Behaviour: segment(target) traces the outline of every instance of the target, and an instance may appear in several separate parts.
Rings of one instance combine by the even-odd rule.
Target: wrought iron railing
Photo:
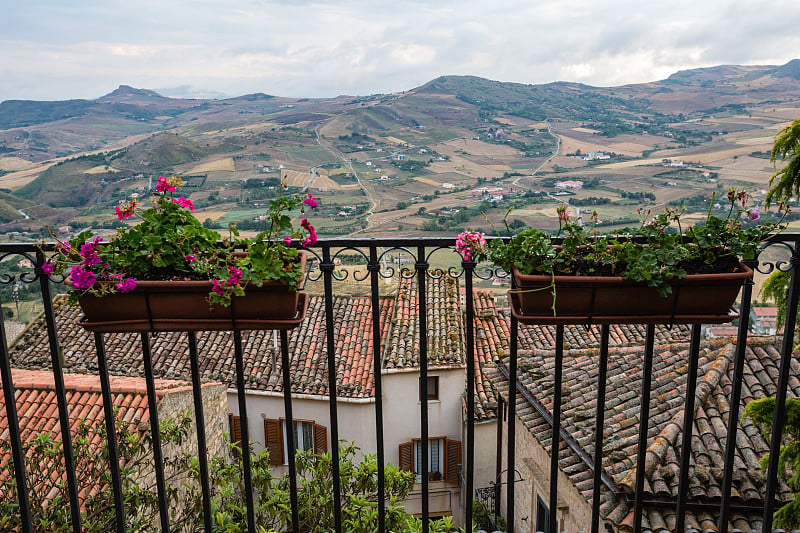
[[[495,269],[460,260],[452,246],[454,239],[344,239],[320,240],[311,251],[314,270],[308,274],[308,283],[321,285],[325,306],[331,443],[340,441],[336,375],[337,346],[333,316],[334,285],[345,279],[364,284],[372,302],[372,330],[363,332],[376,347],[381,346],[380,281],[392,277],[415,278],[418,295],[420,412],[419,426],[422,457],[428,457],[428,351],[426,285],[432,278],[447,276],[461,279],[463,286],[465,384],[462,483],[463,514],[458,521],[470,525],[475,493],[475,399],[476,367],[473,284],[506,274]],[[53,292],[63,279],[51,279],[40,269],[48,253],[30,244],[0,244],[0,285],[38,285],[47,333],[58,407],[72,531],[82,531],[80,503],[59,340],[54,313]],[[785,414],[784,407],[790,375],[800,284],[797,266],[800,259],[800,234],[788,233],[765,244],[761,258],[748,263],[763,275],[778,269],[791,273],[777,384],[777,402],[770,450],[774,452],[780,447]],[[22,532],[34,532],[10,356],[3,327],[0,366],[8,425],[6,436],[12,450]],[[690,430],[682,439],[675,531],[684,531],[690,471],[689,458],[702,324],[692,324],[684,426]],[[644,469],[648,427],[655,325],[647,325],[640,415],[633,530],[641,531],[645,504]],[[108,371],[102,333],[94,334],[109,443],[109,464],[115,497],[117,532],[126,531]],[[142,333],[141,340],[154,449],[162,532],[170,529],[163,468],[149,334]],[[510,350],[508,362],[498,367],[518,393],[507,395],[507,453],[503,467],[512,473],[518,461],[514,440],[519,398],[524,399],[518,384],[518,322],[510,316]],[[388,461],[384,439],[385,420],[382,405],[382,369],[380,356],[373,358],[377,463],[379,530],[384,531],[386,507],[383,465]],[[748,281],[740,294],[740,316],[734,374],[731,390],[729,420],[739,420],[744,359],[754,284]],[[551,410],[546,413],[552,426],[552,449],[558,449],[562,439],[561,410],[564,325],[556,326],[554,391]],[[727,430],[722,489],[718,504],[720,530],[728,529],[732,502],[731,489],[738,425],[732,422]],[[599,387],[596,412],[595,455],[586,463],[601,464],[603,447],[605,361],[608,355],[609,326],[601,327]],[[772,530],[778,482],[778,453],[771,453],[763,491],[762,530]],[[213,530],[203,416],[196,417],[205,531]],[[236,380],[243,441],[248,442],[243,353],[240,332],[234,332]],[[284,330],[280,337],[285,416],[290,423],[293,418],[287,334]],[[195,411],[203,413],[195,333],[188,333]],[[602,468],[594,468],[591,531],[597,533],[601,525],[600,496],[604,473]],[[299,531],[293,439],[289,439],[288,463],[291,482],[292,531]],[[515,482],[514,477],[502,485],[506,507],[500,510],[508,520],[508,532],[515,531]],[[429,529],[429,478],[427,461],[421,461],[422,531]],[[244,464],[248,530],[255,531],[252,485],[249,456],[245,453]],[[551,453],[549,509],[558,509],[558,453]],[[341,510],[338,448],[332,445],[334,509]],[[548,532],[558,531],[557,512],[549,513]],[[27,258],[30,269],[2,269],[2,265],[17,264]],[[343,531],[342,515],[336,512],[335,532]],[[497,487],[492,487],[492,512],[496,503]],[[343,257],[353,268],[340,268]]]

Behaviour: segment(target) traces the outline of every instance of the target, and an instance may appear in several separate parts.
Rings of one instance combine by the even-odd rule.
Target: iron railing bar
[[[601,339],[598,381],[598,389],[595,428],[595,441],[593,478],[593,493],[591,527],[591,533],[599,533],[600,513],[600,502],[603,468],[602,464],[604,435],[606,384],[608,364],[608,354],[610,329],[609,325],[605,324],[601,326]]]
[[[507,533],[514,533],[515,499],[515,486],[516,478],[515,474],[516,458],[515,438],[516,426],[516,406],[518,355],[518,322],[512,314],[510,324],[510,352],[508,386],[507,422],[506,441],[507,446],[506,491],[506,499]],[[496,482],[501,483],[500,478]]]
[[[235,329],[233,333],[235,364],[236,368],[237,394],[241,439],[240,443],[242,463],[244,489],[245,493],[246,515],[249,532],[256,532],[255,515],[255,504],[252,477],[251,454],[247,408],[247,399],[241,330]]]
[[[750,321],[751,301],[754,283],[752,278],[745,280],[741,298],[740,321],[737,339],[731,397],[729,404],[728,424],[723,472],[722,493],[720,507],[719,531],[727,531],[730,514],[730,504],[735,454],[736,454],[736,440],[738,428],[744,367]],[[743,262],[752,269],[759,263],[755,260]]]
[[[280,330],[282,375],[286,434],[287,448],[287,459],[289,474],[290,502],[291,507],[292,527],[293,533],[300,533],[298,501],[298,494],[296,468],[296,448],[295,444],[296,440],[296,433],[293,421],[291,390],[290,367],[288,335],[286,330]]]
[[[372,316],[373,374],[374,383],[377,459],[377,495],[378,517],[378,532],[383,533],[386,527],[385,463],[382,398],[382,357],[380,313],[379,280],[380,266],[378,260],[377,249],[374,245],[369,247],[369,260],[367,268],[370,273]]]
[[[116,527],[117,533],[126,533],[124,505],[116,431],[113,401],[111,395],[103,333],[95,332],[94,337],[98,363],[98,370],[100,381],[105,423],[109,462],[113,494]]]
[[[496,442],[495,467],[494,496],[494,506],[492,514],[495,515],[499,514],[501,493],[500,477],[502,472],[502,461],[503,425],[504,415],[506,411],[502,396],[497,394],[497,419]]]
[[[688,495],[690,458],[692,449],[691,444],[694,423],[698,373],[701,330],[701,324],[693,324],[692,328],[689,359],[689,366],[686,384],[686,393],[682,434],[681,453],[680,457],[681,461],[677,503],[675,531],[684,531],[687,495]]]
[[[561,426],[562,382],[564,339],[564,326],[559,324],[556,328],[555,362],[554,375],[553,421],[550,474],[549,515],[548,533],[557,533],[558,493],[559,451],[560,447],[559,438]]]
[[[76,468],[70,428],[70,422],[63,375],[62,354],[59,344],[49,280],[40,267],[44,262],[44,254],[36,249],[36,273],[39,278],[49,345],[61,430],[62,446],[65,465],[65,472],[70,503],[70,517],[73,533],[81,533],[82,531],[79,495],[76,476]]]
[[[208,458],[206,440],[204,413],[202,394],[202,384],[200,380],[196,333],[192,331],[187,333],[190,358],[191,375],[196,428],[199,466],[203,505],[204,525],[206,533],[211,533],[213,528],[213,519],[211,509],[211,493],[208,469]]]
[[[474,459],[475,455],[474,442],[475,398],[475,374],[476,356],[474,342],[474,310],[473,287],[473,273],[476,263],[472,261],[462,261],[462,267],[465,277],[465,291],[466,307],[465,312],[466,316],[465,325],[466,333],[465,352],[467,381],[466,388],[467,433],[466,438],[466,449],[461,451],[466,460],[466,477],[464,521],[467,531],[471,531],[473,505],[474,471]]]
[[[5,323],[2,310],[2,305],[0,305],[0,376],[2,380],[10,441],[19,508],[21,533],[33,533],[30,502],[27,484],[27,479],[25,463],[25,456],[21,440],[16,398],[5,330]]]
[[[157,397],[154,381],[150,341],[148,332],[142,332],[141,339],[148,404],[151,432],[151,438],[156,479],[159,514],[162,533],[169,533],[170,525],[163,456],[160,434],[160,425],[157,404]]]
[[[425,259],[425,246],[417,246],[417,259],[415,266],[417,273],[418,286],[419,346],[420,379],[419,384],[420,424],[421,431],[420,439],[420,456],[422,491],[422,533],[429,533],[429,474],[428,459],[429,455],[428,430],[428,415],[427,358],[428,354],[427,331],[426,273],[429,266]]]
[[[789,291],[784,327],[778,383],[777,384],[775,409],[773,419],[765,493],[762,531],[771,531],[773,522],[774,500],[778,482],[777,478],[781,445],[785,421],[785,405],[787,394],[788,381],[791,371],[792,354],[794,346],[794,334],[797,323],[797,310],[800,294],[800,249],[794,248],[791,260],[791,271]]]
[[[639,420],[639,431],[637,451],[634,509],[634,521],[633,525],[634,533],[641,533],[642,529],[645,468],[649,422],[653,363],[655,336],[655,325],[647,325],[646,332],[644,362],[642,381],[642,396]]]
[[[323,276],[325,311],[325,322],[327,346],[328,385],[329,401],[333,490],[334,529],[335,533],[342,533],[341,482],[339,456],[339,429],[338,424],[336,344],[334,322],[332,277],[334,268],[334,264],[332,260],[330,247],[323,246],[323,259],[319,266]]]

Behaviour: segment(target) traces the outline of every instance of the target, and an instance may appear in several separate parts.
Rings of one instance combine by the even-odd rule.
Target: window
[[[439,376],[427,376],[427,400],[439,400]],[[420,394],[419,392],[420,401],[422,401],[422,395],[423,393],[421,383],[422,385],[422,381],[420,377]]]
[[[316,453],[327,453],[327,431],[326,427],[307,420],[293,420],[293,427],[294,443],[296,451],[312,451]],[[288,464],[287,452],[289,448],[287,437],[291,433],[287,431],[286,419],[264,419],[265,446],[269,451],[271,465],[281,465]]]
[[[544,533],[548,533],[549,529],[549,509],[540,496],[537,495],[536,516],[536,530]]]
[[[444,480],[451,483],[460,484],[461,450],[461,442],[440,437],[428,440],[427,458],[423,456],[421,439],[416,439],[399,445],[399,465],[402,470],[416,472],[419,482],[423,467],[423,460],[425,460],[430,481]]]
[[[240,417],[237,415],[229,414],[229,419],[230,437],[233,444],[241,445],[241,424]],[[238,451],[233,451],[234,455],[238,457],[239,453]]]

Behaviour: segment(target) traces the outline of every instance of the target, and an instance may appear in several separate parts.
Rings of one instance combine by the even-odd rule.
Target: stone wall
[[[523,421],[517,418],[515,439],[516,449],[516,470],[523,481],[515,483],[515,508],[514,531],[536,531],[536,513],[537,497],[542,499],[545,505],[549,507],[550,467],[549,444],[547,449],[532,436],[525,426]],[[559,470],[558,475],[558,509],[559,531],[589,531],[591,524],[591,506],[565,474]],[[504,483],[501,493],[500,512],[505,517],[507,487]],[[507,439],[503,438],[503,468],[507,468]],[[506,472],[502,476],[502,481],[507,481]]]

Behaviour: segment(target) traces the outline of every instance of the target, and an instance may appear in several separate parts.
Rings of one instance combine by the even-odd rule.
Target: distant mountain
[[[125,98],[133,96],[146,97],[165,98],[157,92],[149,89],[139,89],[126,85],[120,85],[119,87],[110,93],[98,99],[100,101],[117,99],[118,98]]]
[[[800,59],[795,59],[782,66],[776,68],[770,73],[776,77],[787,77],[800,80]]]

